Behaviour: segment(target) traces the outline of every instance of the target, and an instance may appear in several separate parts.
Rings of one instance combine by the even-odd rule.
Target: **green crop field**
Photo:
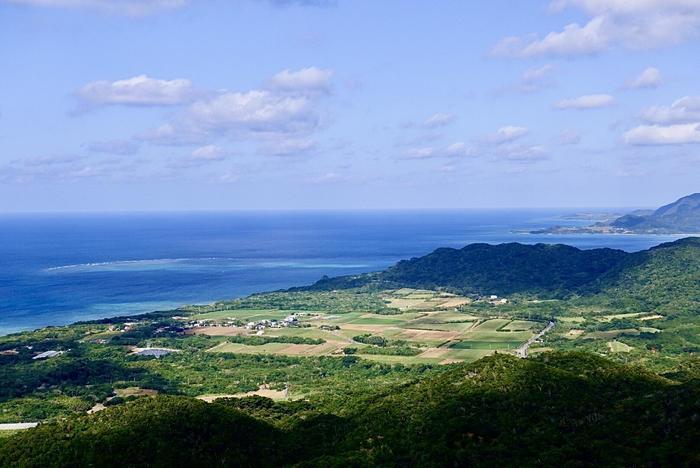
[[[521,320],[514,320],[509,323],[501,328],[502,331],[527,331],[536,328],[541,325],[540,323],[531,321]]]
[[[450,347],[453,349],[475,349],[498,350],[503,350],[514,349],[520,346],[523,342],[519,341],[478,341],[466,340],[453,343]]]

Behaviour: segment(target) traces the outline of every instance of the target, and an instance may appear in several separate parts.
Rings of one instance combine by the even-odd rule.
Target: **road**
[[[532,344],[543,336],[548,332],[554,327],[555,323],[554,321],[550,321],[546,327],[540,332],[532,337],[525,343],[520,347],[516,349],[516,355],[521,358],[527,358],[528,354],[528,349]]]
[[[0,431],[5,430],[13,430],[11,431],[19,430],[23,430],[35,427],[39,424],[37,423],[9,423],[7,424],[0,424]]]

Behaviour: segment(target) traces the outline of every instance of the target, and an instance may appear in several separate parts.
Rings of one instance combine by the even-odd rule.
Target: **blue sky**
[[[399,208],[438,208],[654,206],[700,190],[700,103],[698,47],[700,40],[700,0],[415,1],[405,0],[0,0],[0,211]]]

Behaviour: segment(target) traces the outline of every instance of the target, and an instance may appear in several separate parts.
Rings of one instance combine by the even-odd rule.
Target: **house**
[[[62,352],[64,351],[58,351],[51,350],[38,354],[32,358],[33,360],[46,359],[58,356],[64,353]]]
[[[298,325],[298,320],[297,315],[293,314],[288,316],[283,319],[282,324],[284,326],[294,326]]]

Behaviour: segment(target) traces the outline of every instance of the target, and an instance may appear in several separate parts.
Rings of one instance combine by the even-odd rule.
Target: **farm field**
[[[352,355],[372,361],[391,364],[436,364],[476,360],[498,351],[507,352],[520,346],[544,326],[543,322],[477,315],[459,308],[471,303],[470,299],[452,294],[405,288],[394,291],[385,291],[378,294],[392,313],[379,314],[360,310],[338,313],[313,310],[247,309],[210,312],[193,316],[201,320],[229,320],[233,318],[246,321],[270,321],[294,314],[299,319],[294,327],[265,327],[261,329],[249,330],[242,326],[225,326],[203,327],[193,333],[211,336],[231,337],[231,341],[225,340],[207,350],[213,353],[231,353],[259,355],[269,354],[287,356]],[[255,337],[256,343],[246,343],[246,337]],[[300,340],[319,340],[315,344]]]
[[[614,340],[607,343],[607,345],[612,353],[617,353],[624,352],[626,353],[632,351],[632,347],[626,344],[616,340]]]

